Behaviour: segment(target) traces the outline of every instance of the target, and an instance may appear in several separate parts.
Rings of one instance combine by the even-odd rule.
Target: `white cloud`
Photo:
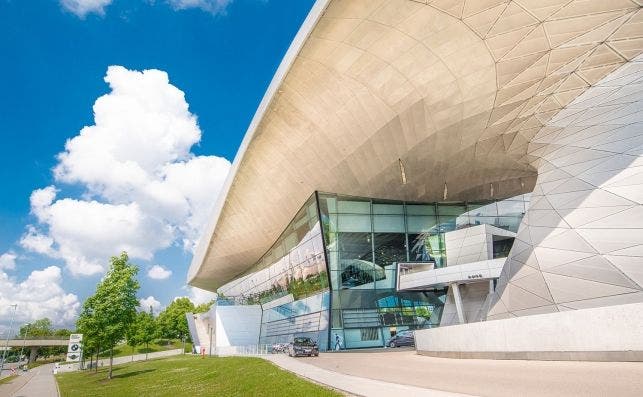
[[[61,5],[66,9],[81,18],[84,18],[87,14],[94,13],[101,15],[104,15],[105,11],[105,7],[112,3],[112,0],[60,0]]]
[[[0,255],[0,270],[14,270],[15,268],[15,261],[17,257],[17,255],[10,251]]]
[[[148,270],[147,274],[149,278],[159,280],[163,280],[168,278],[171,276],[172,272],[171,270],[166,269],[159,265],[154,265]]]
[[[53,173],[57,182],[80,185],[85,188],[84,199],[57,198],[57,187],[51,186],[36,190],[31,195],[31,209],[40,224],[28,228],[20,243],[26,249],[64,260],[69,270],[76,275],[90,275],[103,271],[109,257],[125,249],[132,258],[151,260],[155,252],[180,241],[188,250],[194,246],[230,168],[229,160],[214,156],[195,156],[189,149],[201,139],[201,132],[195,116],[190,112],[183,92],[170,83],[167,73],[157,70],[131,71],[119,66],[110,66],[105,79],[112,91],[98,98],[94,105],[94,125],[84,127],[77,136],[67,141],[64,152],[60,153]]]
[[[34,226],[30,225],[27,228],[27,232],[23,235],[20,241],[20,245],[24,248],[30,251],[46,255],[52,257],[57,257],[57,252],[53,249],[54,239],[46,235],[41,234]]]
[[[140,306],[139,310],[148,312],[151,306],[154,313],[154,315],[158,315],[161,310],[163,310],[161,303],[152,296],[148,296],[147,298],[141,299],[139,301]]]
[[[226,10],[228,6],[234,0],[168,0],[168,2],[174,9],[179,10],[193,8],[198,8],[205,11],[209,12],[213,14],[225,14]]]
[[[39,270],[35,270],[24,280],[20,282],[0,271],[0,324],[5,327],[9,324],[13,309],[9,305],[18,304],[14,322],[14,332],[16,324],[21,324],[45,317],[49,318],[57,326],[72,327],[81,304],[76,295],[65,292],[62,287],[63,282],[61,269],[55,265]]]

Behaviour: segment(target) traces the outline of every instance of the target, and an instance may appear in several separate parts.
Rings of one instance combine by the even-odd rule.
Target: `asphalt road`
[[[643,396],[643,363],[623,362],[591,362],[457,359],[436,358],[418,355],[412,350],[383,349],[378,351],[337,353],[323,353],[317,358],[299,358],[303,362],[325,369],[353,376],[450,392],[482,396],[532,396],[536,397],[561,396]]]

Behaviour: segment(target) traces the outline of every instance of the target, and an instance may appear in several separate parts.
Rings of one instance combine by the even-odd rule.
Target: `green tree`
[[[149,343],[153,341],[157,336],[158,329],[156,320],[153,315],[151,306],[150,308],[150,312],[139,312],[136,317],[136,319],[129,330],[127,336],[127,344],[134,347],[144,344],[146,348],[145,351],[147,361],[149,350]]]
[[[194,313],[203,313],[209,311],[211,307],[214,303],[214,300],[211,300],[211,301],[197,305],[196,307],[195,305]]]
[[[92,362],[92,357],[95,352],[96,356],[96,364],[95,369],[97,370],[102,335],[98,319],[95,315],[95,296],[90,296],[84,303],[76,324],[77,332],[83,334],[83,351],[85,355],[89,354],[90,362],[90,367]]]
[[[25,333],[29,336],[50,336],[54,335],[53,325],[49,318],[44,318],[35,321],[20,328],[20,336],[23,337]]]
[[[113,349],[117,343],[124,339],[129,328],[136,318],[136,309],[139,305],[136,294],[140,286],[136,278],[138,268],[129,262],[128,254],[124,252],[119,256],[110,258],[110,267],[102,281],[98,285],[94,294],[88,299],[89,303],[87,309],[91,324],[96,327],[100,343],[110,350],[110,366],[107,379],[112,379],[113,359]]]
[[[186,297],[182,297],[174,300],[158,316],[158,322],[160,334],[163,338],[174,339],[178,339],[187,338],[189,341],[189,331],[185,313],[195,313],[195,305]]]

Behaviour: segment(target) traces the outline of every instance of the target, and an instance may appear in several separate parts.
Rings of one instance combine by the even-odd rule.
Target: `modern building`
[[[643,60],[643,13],[638,1],[561,0],[318,0],[292,43],[252,121],[189,271],[188,284],[220,293],[219,307],[253,306],[259,344],[274,344],[305,334],[319,341],[321,349],[382,346],[391,335],[403,329],[430,329],[415,334],[421,347],[423,335],[448,335],[449,328],[485,334],[488,324],[513,324],[524,316],[548,315],[561,320],[571,311],[612,307],[627,314],[632,304],[643,302]]]

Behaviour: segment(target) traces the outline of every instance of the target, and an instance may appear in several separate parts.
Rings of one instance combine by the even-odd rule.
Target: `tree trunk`
[[[97,347],[96,358],[96,362],[95,373],[97,373],[98,369],[99,356],[100,352],[100,342]]]
[[[146,342],[146,357],[145,359],[147,362],[149,349],[149,344],[150,343]]]
[[[110,363],[108,379],[112,379],[112,373],[113,355],[113,347],[114,346],[110,347]]]

